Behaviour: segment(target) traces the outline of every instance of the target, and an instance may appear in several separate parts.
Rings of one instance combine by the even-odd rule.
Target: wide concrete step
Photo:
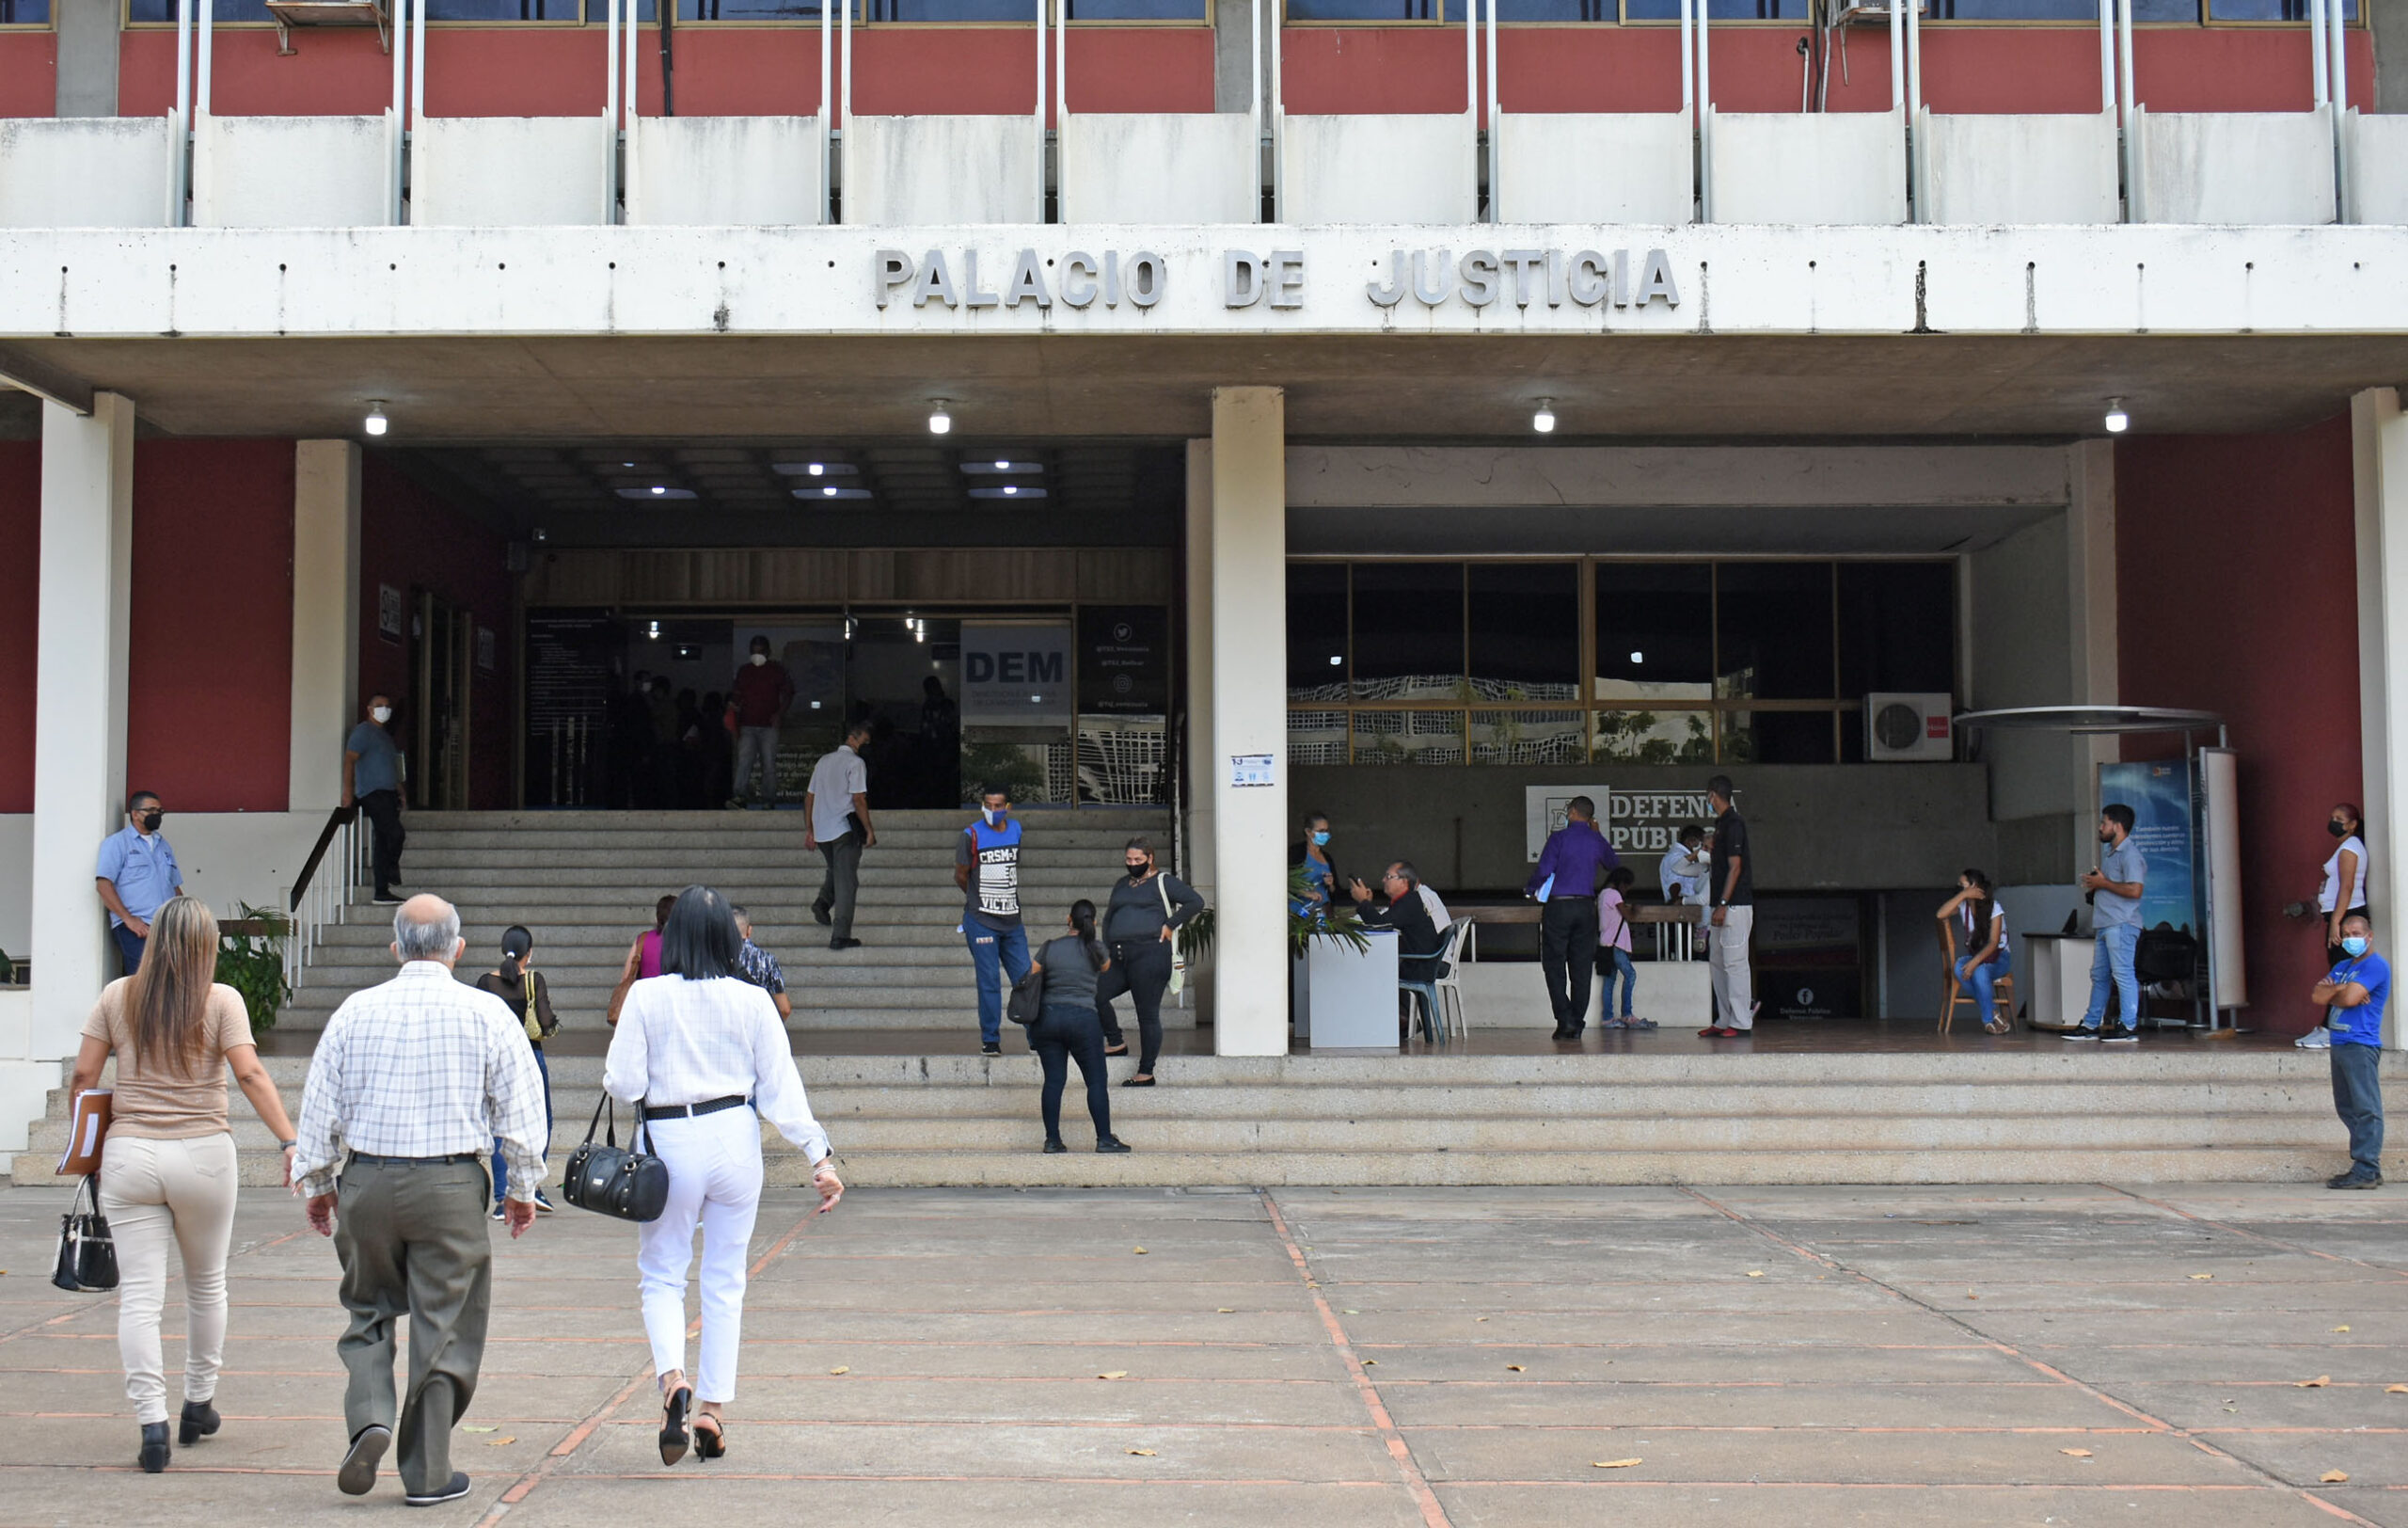
[[[492,888],[511,888],[519,896],[539,900],[544,891],[568,878],[589,889],[613,888],[634,904],[646,906],[658,897],[696,883],[717,887],[740,901],[752,887],[800,887],[815,895],[824,876],[819,861],[758,855],[759,863],[732,866],[719,862],[629,864],[622,861],[586,874],[574,868],[556,869],[495,860],[437,870],[405,858],[403,882],[405,890],[430,890],[450,898],[452,888],[483,890],[491,900]],[[1123,872],[1118,862],[1106,858],[1085,864],[1022,863],[1022,886],[1076,887],[1079,894],[1102,895]],[[942,887],[948,895],[958,895],[952,881],[953,862],[916,867],[864,862],[860,883],[864,890],[886,887]]]
[[[473,937],[480,927],[499,931],[515,922],[540,933],[547,930],[598,930],[603,940],[614,937],[621,947],[652,925],[652,909],[658,893],[643,896],[635,888],[595,888],[581,899],[556,886],[525,894],[462,889],[446,895],[462,913],[464,931]],[[948,930],[963,916],[960,893],[947,881],[913,889],[880,889],[857,900],[856,924],[871,917],[887,926],[940,925]],[[736,895],[733,899],[752,911],[757,928],[817,928],[809,909],[818,888],[816,882],[762,893]],[[347,909],[346,921],[326,925],[320,935],[325,941],[351,938],[381,945],[391,940],[391,910],[363,902]]]
[[[686,810],[410,811],[404,820],[411,834],[538,835],[643,832],[678,836],[695,832],[802,835],[805,826],[800,810],[744,811],[719,807]],[[1014,814],[1030,835],[1062,832],[1116,832],[1133,834],[1169,827],[1171,814],[1163,807],[1020,807]],[[888,831],[958,832],[975,817],[972,808],[873,809],[881,838]]]
[[[611,852],[634,858],[677,862],[737,854],[776,852],[820,861],[816,848],[807,848],[799,820],[791,832],[639,831],[509,835],[503,837],[467,832],[435,832],[409,824],[404,864],[425,857],[449,864],[457,856],[491,856],[499,844],[533,856]],[[1168,835],[1115,829],[1037,829],[1023,833],[1026,851],[1059,855],[1106,856],[1121,852],[1128,838],[1141,835],[1152,838],[1159,852],[1169,850]],[[892,828],[882,823],[864,857],[952,855],[962,837],[963,825],[942,829]]]

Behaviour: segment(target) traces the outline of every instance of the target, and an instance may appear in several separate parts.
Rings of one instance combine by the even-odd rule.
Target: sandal
[[[725,1433],[722,1420],[715,1413],[698,1413],[694,1419],[692,1427],[694,1451],[699,1462],[713,1460],[725,1455]],[[706,1421],[711,1425],[707,1427],[703,1425]]]
[[[659,1456],[664,1466],[673,1466],[683,1458],[689,1450],[690,1440],[688,1413],[692,1402],[691,1386],[680,1385],[668,1393],[664,1402],[664,1420],[658,1435]]]

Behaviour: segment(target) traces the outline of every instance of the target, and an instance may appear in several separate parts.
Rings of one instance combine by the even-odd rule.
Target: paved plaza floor
[[[496,1315],[482,1390],[454,1451],[476,1489],[431,1521],[555,1525],[812,1521],[835,1525],[1232,1524],[1247,1528],[1533,1528],[1562,1523],[1721,1524],[2408,1525],[2408,1193],[2333,1194],[2312,1186],[2067,1187],[859,1191],[823,1220],[798,1191],[765,1201],[727,1458],[662,1470],[628,1227],[565,1208],[497,1253]],[[62,1189],[0,1190],[0,1524],[184,1525],[390,1520],[404,1513],[390,1470],[368,1498],[340,1497],[331,1475],[343,1444],[332,1246],[304,1231],[294,1201],[246,1188],[236,1229],[223,1433],[142,1475],[117,1361],[114,1297],[62,1295],[46,1281]],[[175,1393],[182,1316],[171,1288],[167,1362]]]

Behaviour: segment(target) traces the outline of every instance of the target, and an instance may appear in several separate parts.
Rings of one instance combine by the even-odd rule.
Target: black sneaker
[[[2110,1028],[2103,1029],[2099,1036],[2101,1042],[2107,1043],[2136,1043],[2140,1037],[2135,1029],[2119,1025]]]
[[[337,1486],[342,1493],[355,1496],[367,1494],[373,1488],[378,1465],[391,1441],[390,1430],[381,1425],[371,1425],[355,1437],[338,1472]]]
[[[448,1483],[440,1488],[419,1493],[404,1494],[404,1505],[415,1507],[437,1504],[464,1498],[470,1490],[470,1479],[465,1472],[454,1472]]]
[[[1058,1139],[1048,1139],[1044,1144],[1042,1150],[1044,1154],[1050,1154],[1066,1153],[1068,1149],[1066,1143]]]
[[[379,890],[372,895],[372,901],[376,905],[401,905],[406,899],[388,890]]]
[[[845,937],[832,938],[829,947],[832,950],[842,950],[861,947],[863,942],[857,937]]]
[[[2336,1176],[2326,1181],[2327,1189],[2337,1190],[2369,1190],[2379,1188],[2383,1186],[2384,1180],[2380,1173],[2369,1173],[2354,1170]]]
[[[1116,1138],[1108,1138],[1099,1140],[1096,1148],[1097,1154],[1125,1154],[1132,1153],[1132,1147]]]
[[[505,1219],[505,1201],[497,1198],[492,1203],[490,1213],[490,1218],[498,1222]]]
[[[2100,1039],[2100,1032],[2098,1028],[2086,1027],[2079,1027],[2060,1032],[2060,1038],[2068,1041],[2095,1041]]]
[[[982,1043],[982,1055],[989,1057],[1000,1057],[1002,1053],[1001,1043],[994,1042]]]

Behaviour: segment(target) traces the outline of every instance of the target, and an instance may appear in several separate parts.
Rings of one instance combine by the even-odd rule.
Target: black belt
[[[354,1151],[351,1156],[352,1162],[374,1165],[421,1166],[482,1163],[486,1159],[483,1153],[470,1152],[427,1156],[383,1155]]]
[[[642,1119],[646,1122],[675,1118],[700,1117],[750,1105],[751,1099],[742,1095],[731,1095],[718,1099],[691,1105],[656,1106],[644,1106],[642,1111]]]
[[[1576,894],[1556,893],[1550,895],[1549,901],[1596,900],[1594,894]]]

